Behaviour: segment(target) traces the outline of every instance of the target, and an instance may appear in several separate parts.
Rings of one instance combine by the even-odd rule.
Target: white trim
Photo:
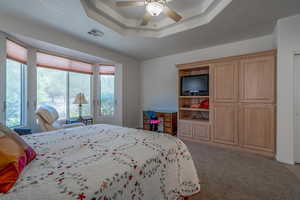
[[[296,65],[295,61],[297,56],[299,56],[300,58],[300,50],[298,51],[296,51],[298,50],[294,51],[292,63],[293,63],[293,75],[294,73],[293,80],[293,113],[293,144],[292,142],[293,148],[292,147],[293,155],[293,164],[299,163],[300,161],[296,159],[296,151],[300,149],[296,144],[296,139],[297,139],[300,137],[296,134],[300,134],[296,132],[296,122],[297,124],[296,117],[296,106],[295,97],[296,93],[295,82],[295,71]]]
[[[172,20],[168,18],[163,18],[157,22],[150,21],[148,25],[144,26],[140,25],[142,19],[130,19],[120,14],[113,9],[108,5],[100,1],[85,0],[81,0],[81,3],[87,16],[92,19],[109,28],[112,29],[122,35],[130,35],[161,38],[163,37],[194,28],[207,24],[210,22],[230,4],[233,0],[203,0],[203,3],[190,9],[183,11],[180,14],[184,17],[181,21],[176,23]]]
[[[99,73],[99,69],[98,65],[94,65],[93,67],[92,84],[92,96],[91,100],[92,100],[91,104],[93,108],[92,113],[91,113],[93,117],[94,121],[97,121],[98,117],[99,106],[98,93],[99,95],[98,91]]]
[[[28,48],[28,52],[27,69],[27,82],[26,86],[27,94],[27,121],[26,125],[33,130],[37,130],[37,124],[35,118],[35,112],[37,108],[37,76],[36,57],[36,49],[30,48]]]
[[[65,101],[66,105],[65,104],[66,108],[66,119],[69,120],[70,120],[70,75],[69,73],[71,72],[66,71],[66,103]]]
[[[0,32],[0,122],[4,124],[5,124],[5,112],[4,107],[5,107],[6,89],[6,35]]]

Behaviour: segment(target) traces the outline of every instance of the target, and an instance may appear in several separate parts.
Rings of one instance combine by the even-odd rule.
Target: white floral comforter
[[[189,196],[199,192],[200,188],[199,182],[192,158],[184,143],[178,139],[169,135],[150,132],[139,130],[107,125],[95,125],[51,132],[23,137],[38,153],[37,157],[24,171],[16,184],[8,194],[0,194],[0,200],[97,200],[173,200],[182,199],[182,196]]]

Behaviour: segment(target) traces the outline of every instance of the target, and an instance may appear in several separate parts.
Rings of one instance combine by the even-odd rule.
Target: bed
[[[128,200],[175,200],[194,195],[200,191],[199,181],[191,155],[183,142],[177,138],[169,135],[108,125],[94,125],[89,126],[53,131],[24,137],[22,138],[35,149],[38,154],[35,160],[28,165],[22,173],[14,187],[6,194],[0,194],[0,200],[39,200],[43,199],[52,200],[70,199],[79,200]]]

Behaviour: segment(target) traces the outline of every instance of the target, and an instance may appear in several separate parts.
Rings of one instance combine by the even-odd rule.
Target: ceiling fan
[[[152,16],[159,16],[162,12],[166,15],[172,19],[176,22],[180,21],[183,18],[177,12],[171,9],[167,6],[167,1],[170,1],[168,0],[134,0],[130,1],[120,1],[116,2],[116,6],[120,7],[135,6],[146,6],[146,12],[143,18],[141,25],[144,26],[148,24]]]

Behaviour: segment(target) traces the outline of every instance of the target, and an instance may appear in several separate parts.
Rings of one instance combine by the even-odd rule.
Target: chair
[[[50,106],[45,105],[45,106],[38,107],[40,108],[36,111],[36,113],[38,124],[42,130],[43,132],[56,130],[60,129],[71,128],[75,127],[84,126],[84,124],[82,123],[65,124],[65,121],[63,120],[57,120],[59,119],[59,115],[56,109]]]

